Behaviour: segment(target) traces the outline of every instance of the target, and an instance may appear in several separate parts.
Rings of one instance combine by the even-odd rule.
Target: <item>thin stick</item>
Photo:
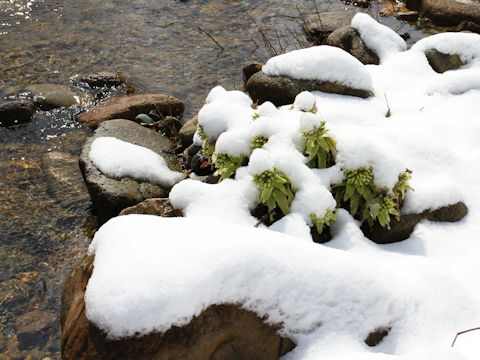
[[[217,55],[217,56],[225,50],[223,46],[221,46],[217,40],[211,35],[210,34],[199,27],[197,25],[197,29],[202,33],[210,38],[221,50]]]
[[[480,327],[475,327],[477,328],[474,328],[462,331],[457,333],[451,345],[451,347],[453,347],[455,343],[458,336],[468,332],[479,330],[480,330]]]
[[[386,118],[387,116],[387,118],[391,116],[391,109],[390,109],[386,93],[384,94],[388,110],[385,116]]]

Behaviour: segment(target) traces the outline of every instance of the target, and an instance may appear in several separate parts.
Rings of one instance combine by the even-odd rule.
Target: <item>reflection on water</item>
[[[200,108],[209,89],[220,84],[230,89],[242,87],[242,66],[251,61],[265,61],[268,56],[255,22],[276,42],[280,40],[285,49],[294,49],[297,44],[288,28],[300,31],[299,12],[307,16],[317,10],[311,0],[137,0],[133,1],[123,0],[0,0],[0,93],[9,87],[46,82],[68,84],[70,76],[106,70],[121,72],[127,79],[152,91],[171,93],[187,102],[187,118]],[[0,359],[60,359],[59,301],[62,281],[66,273],[86,249],[96,225],[91,212],[91,204],[78,169],[77,156],[89,132],[75,122],[74,115],[78,108],[38,113],[31,123],[7,129],[0,127],[0,281]],[[318,11],[331,11],[343,9],[347,6],[339,0],[316,0]],[[423,35],[406,25],[391,19],[381,19],[400,32],[410,32],[413,42]],[[377,18],[377,10],[374,6],[370,11]]]

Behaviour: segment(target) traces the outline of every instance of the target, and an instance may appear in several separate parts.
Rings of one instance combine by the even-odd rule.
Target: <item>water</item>
[[[69,85],[71,76],[101,71],[118,71],[131,82],[154,92],[170,93],[184,100],[187,106],[185,117],[189,118],[199,110],[209,89],[219,84],[229,89],[242,88],[242,66],[252,61],[264,61],[269,57],[256,24],[261,27],[278,49],[288,50],[299,46],[292,32],[301,33],[299,12],[305,16],[315,12],[315,4],[309,0],[221,0],[200,1],[128,0],[0,0],[0,93],[30,84],[49,82]],[[79,171],[76,158],[89,132],[75,122],[74,115],[80,107],[49,112],[39,112],[29,124],[0,129],[0,326],[0,359],[60,359],[60,340],[59,315],[61,284],[66,274],[84,253],[97,226],[90,200]],[[44,322],[42,336],[33,339],[21,337],[22,326],[16,323],[20,317],[40,318],[40,313],[55,314],[55,319]],[[407,24],[389,18],[380,20],[401,33],[408,32],[413,43],[424,35]],[[345,9],[345,3],[338,0],[328,0],[315,3],[319,11],[331,11]],[[378,19],[378,10],[376,4],[368,11]]]

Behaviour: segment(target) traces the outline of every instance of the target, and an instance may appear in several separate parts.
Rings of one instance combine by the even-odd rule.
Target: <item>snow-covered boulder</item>
[[[171,142],[163,135],[128,120],[111,120],[101,124],[94,134],[84,144],[80,158],[80,168],[95,208],[102,222],[106,221],[119,213],[123,209],[137,204],[148,198],[160,198],[167,197],[169,191],[174,184],[182,179],[181,166],[175,154],[170,152]]]

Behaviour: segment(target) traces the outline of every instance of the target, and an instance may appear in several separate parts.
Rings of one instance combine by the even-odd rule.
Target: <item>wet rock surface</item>
[[[367,47],[357,31],[349,25],[336,30],[329,35],[326,41],[327,45],[338,47],[346,51],[359,60],[364,64],[372,64],[379,65],[379,57],[374,51]]]
[[[416,10],[436,23],[443,25],[457,25],[464,21],[470,21],[477,24],[480,24],[480,1],[476,0],[469,1],[449,0],[407,0],[406,3],[407,7]]]
[[[102,121],[113,119],[125,119],[134,120],[136,116],[143,113],[147,113],[153,109],[163,116],[180,116],[184,113],[185,105],[182,101],[170,95],[160,94],[143,94],[137,95],[118,97],[112,98],[97,106],[92,108],[81,114],[77,118],[79,122],[91,128],[97,128]]]
[[[294,348],[295,344],[290,339],[279,336],[275,328],[266,324],[256,314],[233,305],[212,305],[191,320],[189,324],[181,327],[173,327],[164,334],[158,333],[112,341],[107,339],[104,333],[87,320],[85,313],[84,291],[93,270],[93,256],[88,256],[67,276],[62,293],[61,321],[62,325],[62,356],[64,360],[99,359],[179,359],[255,359],[262,360],[277,359]]]
[[[19,350],[28,349],[34,347],[43,347],[48,340],[49,335],[48,330],[55,325],[58,320],[56,315],[52,313],[43,311],[32,311],[22,315],[16,319],[17,337],[19,344]]]
[[[57,84],[36,84],[34,85],[30,85],[25,88],[25,91],[32,94],[34,100],[42,109],[47,110],[62,107],[68,107],[77,104],[77,99],[76,101],[75,95],[69,88],[63,85]]]
[[[194,116],[193,118],[188,121],[180,128],[179,132],[179,136],[182,146],[182,147],[186,148],[190,146],[193,142],[193,137],[197,129],[198,123],[198,116]]]
[[[76,77],[75,80],[80,82],[86,84],[91,87],[104,87],[119,86],[125,83],[125,79],[118,73],[112,72],[108,72],[104,71],[104,72],[95,73]]]
[[[296,79],[286,76],[269,76],[262,72],[258,72],[249,79],[246,85],[247,91],[254,102],[258,101],[259,104],[269,101],[278,106],[290,104],[295,100],[296,95],[303,91],[320,91],[337,94],[354,96],[366,98],[372,95],[371,91],[360,89],[356,89],[337,83],[315,80],[306,80]]]
[[[159,216],[166,217],[179,217],[183,216],[182,211],[174,208],[171,204],[169,198],[152,198],[144,201],[139,204],[122,210],[119,214],[119,216],[125,215],[136,214],[142,214]]]
[[[303,28],[308,40],[317,45],[323,44],[329,35],[336,30],[346,26],[350,26],[353,17],[356,13],[343,11],[341,12],[324,12],[307,17],[303,25]]]
[[[2,103],[0,103],[0,126],[10,126],[16,124],[24,123],[30,121],[33,115],[36,110],[36,106],[31,101],[23,99],[19,99],[17,100],[13,100]]]
[[[80,168],[92,200],[101,222],[105,222],[125,208],[135,205],[149,198],[162,198],[167,196],[170,189],[146,182],[137,181],[130,178],[114,179],[107,177],[96,168],[89,158],[90,146],[96,138],[104,136],[114,137],[150,149],[163,157],[171,170],[181,171],[181,166],[175,154],[171,152],[172,144],[168,138],[159,133],[128,120],[120,120],[116,119],[102,123],[92,136],[84,144],[80,158]]]
[[[458,55],[445,54],[435,49],[431,49],[426,52],[426,56],[429,63],[434,70],[438,73],[443,73],[449,70],[454,70],[458,68],[463,65],[463,63]]]

